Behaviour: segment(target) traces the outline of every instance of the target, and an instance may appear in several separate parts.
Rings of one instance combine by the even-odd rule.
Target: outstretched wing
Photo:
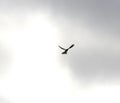
[[[66,49],[60,46],[59,46],[61,49],[66,50]]]
[[[68,49],[72,48],[74,45],[73,43]]]

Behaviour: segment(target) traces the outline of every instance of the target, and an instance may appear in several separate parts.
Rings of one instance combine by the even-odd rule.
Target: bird
[[[65,51],[60,54],[67,54],[68,50],[72,48],[74,45],[73,43],[69,48],[66,49],[58,45],[60,49],[61,48],[63,50]]]

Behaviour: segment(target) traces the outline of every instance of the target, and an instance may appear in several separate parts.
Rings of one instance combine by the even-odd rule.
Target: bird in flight
[[[68,48],[66,49],[60,46],[58,47],[61,48],[63,50],[65,51],[61,53],[63,54],[67,54],[68,50],[70,49],[75,45],[73,44]]]

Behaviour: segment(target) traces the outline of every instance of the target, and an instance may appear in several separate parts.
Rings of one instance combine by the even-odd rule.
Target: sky
[[[119,64],[120,56],[119,52],[120,50],[119,43],[120,45],[119,36],[120,31],[119,28],[119,17],[120,1],[116,0],[50,0],[0,0],[0,103],[46,103],[50,102],[55,103],[91,103],[107,103],[105,102],[114,103],[119,103],[120,83],[120,75]],[[67,55],[61,55],[62,50],[57,46],[60,45],[65,48],[69,47],[72,43],[76,45],[70,50],[69,50]]]
[[[60,3],[56,2],[57,7],[52,7],[56,10],[53,11],[57,14],[58,26],[60,23],[61,33],[61,37],[63,41],[63,42],[68,43],[68,40],[69,41],[76,44],[76,46],[73,54],[67,58],[68,64],[71,69],[75,74],[75,76],[78,75],[79,80],[98,82],[96,81],[105,82],[112,82],[116,81],[119,82],[119,72],[120,74],[119,67],[119,61],[120,57],[119,52],[120,51],[119,44],[120,44],[119,39],[119,32],[120,34],[119,27],[119,12],[120,6],[119,8],[120,2],[117,0],[109,0],[111,1],[105,0],[94,0],[90,1],[86,0],[74,0],[69,1],[61,1]],[[63,19],[64,20],[64,24],[62,24]]]

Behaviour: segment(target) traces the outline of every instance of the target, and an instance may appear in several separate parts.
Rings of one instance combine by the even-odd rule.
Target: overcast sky
[[[60,0],[62,1],[54,0],[50,0],[44,4],[48,5],[51,15],[60,31],[59,38],[60,36],[60,43],[61,45],[66,47],[70,45],[71,43],[75,43],[76,45],[67,57],[62,56],[61,58],[64,64],[65,60],[67,64],[72,71],[74,75],[78,77],[80,81],[87,81],[104,82],[108,82],[119,81],[120,77],[119,64],[120,55],[119,52],[120,50],[119,43],[120,45],[119,38],[120,29],[119,31],[120,24],[119,21],[120,14],[119,13],[120,5],[120,1],[116,0],[109,0],[111,1],[105,0],[94,0],[90,1],[86,0]]]
[[[119,45],[120,43],[119,38],[120,28],[120,13],[119,15],[120,7],[120,1],[116,0],[0,0],[0,58],[0,73],[0,97],[11,103],[41,103],[49,103],[47,102],[58,103],[88,103],[92,102],[93,103],[107,103],[105,102],[114,103],[119,103],[119,93],[120,89],[119,85],[120,75],[120,62],[120,49]],[[61,55],[62,50],[58,49],[58,45],[68,48],[73,42],[75,45],[68,53],[68,55]]]

